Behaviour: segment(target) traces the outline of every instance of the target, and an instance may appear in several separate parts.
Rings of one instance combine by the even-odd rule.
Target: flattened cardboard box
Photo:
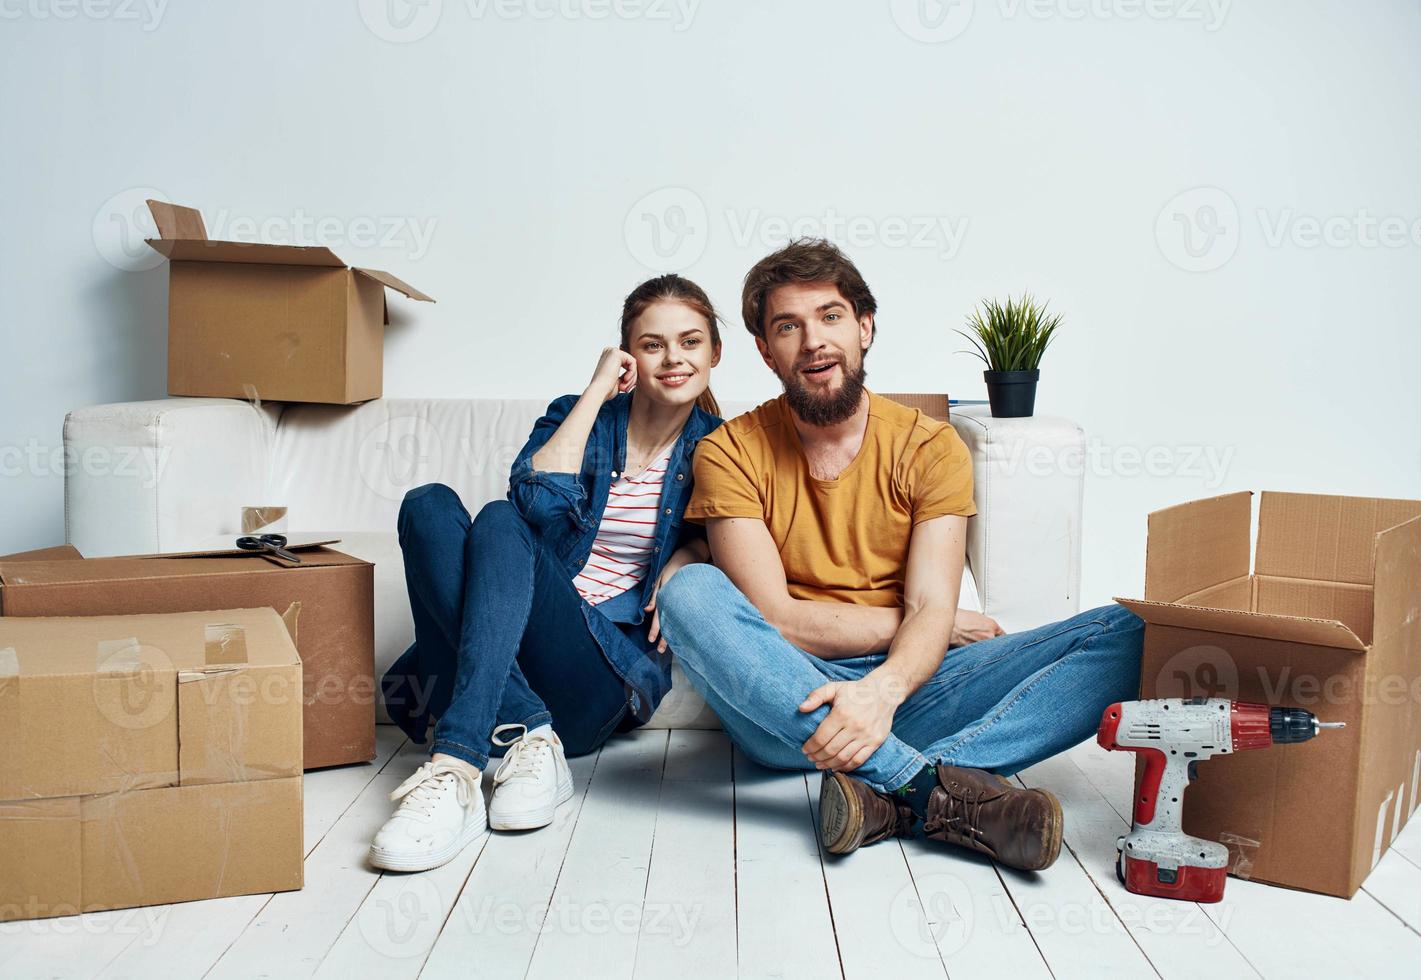
[[[375,691],[373,652],[373,565],[329,548],[300,548],[301,564],[293,565],[250,552],[82,559],[73,548],[30,561],[19,555],[0,560],[0,613],[4,616],[75,616],[196,611],[229,606],[287,608],[293,601],[302,604],[301,623],[297,644],[303,662],[305,769],[367,761],[374,757]]]
[[[1347,723],[1306,742],[1213,759],[1202,767],[1186,798],[1184,831],[1229,846],[1233,875],[1344,897],[1353,895],[1417,807],[1421,775],[1421,501],[1264,492],[1260,499],[1255,557],[1250,569],[1251,492],[1200,500],[1153,513],[1149,518],[1145,599],[1117,599],[1146,621],[1141,697],[1217,696],[1310,709],[1323,720]]]
[[[291,608],[287,623],[270,608],[157,615],[0,619],[0,798],[0,921],[294,889],[302,887],[301,665],[290,634],[298,607]]]
[[[432,298],[385,271],[350,267],[327,248],[208,240],[200,211],[152,200],[148,202],[161,237],[146,242],[169,261],[168,394],[256,398],[267,400],[351,404],[379,397],[382,392],[384,326],[389,322],[385,291],[387,287],[417,301],[433,302]]]

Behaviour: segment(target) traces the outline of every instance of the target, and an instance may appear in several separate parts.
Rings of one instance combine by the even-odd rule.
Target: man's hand
[[[958,608],[955,616],[949,646],[956,647],[1006,634],[997,622],[981,613]]]
[[[826,683],[815,689],[799,706],[800,712],[809,713],[824,705],[831,705],[831,710],[801,749],[819,770],[851,771],[861,766],[888,737],[896,708],[902,701],[906,691],[903,686],[873,672],[856,681]]]

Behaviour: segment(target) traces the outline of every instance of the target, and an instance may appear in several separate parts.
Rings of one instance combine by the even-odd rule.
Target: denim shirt
[[[577,403],[578,395],[565,395],[553,401],[535,427],[511,468],[508,498],[565,567],[570,580],[576,576],[589,557],[613,482],[624,473],[628,424],[633,393],[623,393],[602,405],[589,435],[580,471],[576,474],[534,470],[531,458],[546,444]],[[659,654],[647,638],[644,607],[667,560],[684,542],[705,535],[702,526],[684,521],[693,486],[692,457],[698,440],[718,427],[723,420],[695,406],[672,449],[662,489],[649,568],[640,583],[629,591],[636,594],[635,608],[629,616],[626,595],[609,600],[625,613],[610,618],[585,601],[581,607],[589,629],[614,669],[631,688],[631,707],[639,721],[647,721],[670,686],[670,654]]]

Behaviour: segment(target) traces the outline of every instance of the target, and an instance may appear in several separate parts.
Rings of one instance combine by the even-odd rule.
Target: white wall
[[[52,458],[67,408],[164,394],[165,268],[148,264],[132,214],[150,188],[204,211],[213,237],[287,236],[297,219],[331,219],[300,238],[330,244],[348,261],[387,268],[439,298],[433,308],[398,300],[386,350],[387,395],[548,395],[581,388],[601,345],[612,341],[621,296],[648,272],[680,267],[705,285],[731,321],[716,390],[731,398],[769,397],[777,390],[737,320],[739,277],[795,223],[830,230],[846,244],[881,299],[880,338],[868,362],[871,386],[984,397],[979,367],[953,332],[977,299],[1029,287],[1066,314],[1065,331],[1045,361],[1038,410],[1083,422],[1101,463],[1087,485],[1085,600],[1140,589],[1145,512],[1165,504],[1245,487],[1421,496],[1421,401],[1416,384],[1421,277],[1420,8],[1413,2],[1285,2],[1281,0],[1023,0],[734,3],[710,0],[375,0],[339,3],[56,0],[0,0],[0,310],[6,367],[0,427],[0,552],[60,541],[63,485]],[[1154,476],[1137,476],[1129,451],[1154,448]],[[373,223],[395,240],[348,245]],[[1331,241],[1309,244],[1310,223],[1325,221]],[[1178,220],[1194,221],[1194,256]],[[1195,455],[1228,461],[1210,474]]]

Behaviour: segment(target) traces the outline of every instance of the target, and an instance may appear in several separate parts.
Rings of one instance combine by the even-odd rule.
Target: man
[[[685,567],[664,585],[658,598],[661,629],[686,672],[744,753],[766,766],[821,770],[819,833],[825,850],[839,855],[890,836],[910,836],[920,827],[928,838],[971,848],[1022,870],[1046,869],[1060,853],[1061,805],[1049,791],[1020,788],[1002,778],[1078,743],[1094,731],[1104,706],[1137,693],[1142,623],[1123,607],[1107,606],[1020,634],[1003,635],[993,620],[957,607],[965,554],[966,521],[974,512],[970,457],[952,427],[882,398],[864,388],[863,360],[875,336],[876,301],[854,264],[828,241],[799,240],[760,261],[745,277],[742,315],[763,360],[783,383],[785,393],[701,439],[694,461],[695,491],[685,517],[706,524],[713,562]]]

